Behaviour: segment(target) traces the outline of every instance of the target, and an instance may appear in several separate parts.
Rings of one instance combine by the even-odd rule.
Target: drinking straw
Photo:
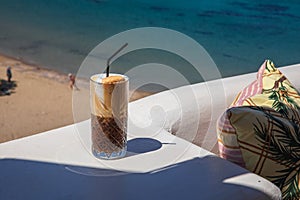
[[[113,57],[114,57],[128,45],[128,43],[126,43],[116,51],[112,56],[108,58],[107,63],[106,73],[106,77],[109,77],[109,72],[110,62]]]

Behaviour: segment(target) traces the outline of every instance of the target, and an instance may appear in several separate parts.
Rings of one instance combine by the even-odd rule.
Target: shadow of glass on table
[[[127,150],[126,157],[128,157],[133,156],[137,154],[141,154],[151,152],[159,149],[162,147],[162,143],[159,141],[155,139],[149,138],[134,138],[136,139],[132,139],[127,142]]]
[[[0,160],[0,199],[104,199],[144,199],[148,200],[161,199],[233,199],[237,200],[258,199],[271,199],[264,193],[254,188],[239,184],[228,183],[226,180],[237,176],[249,174],[247,170],[241,168],[214,156],[206,156],[202,158],[196,158],[145,173],[135,173],[125,172],[108,169],[92,168],[25,160],[11,159],[4,159]],[[91,176],[74,173],[67,168],[82,168],[79,170],[92,171],[96,171],[107,176]],[[108,174],[114,174],[112,177]],[[258,182],[257,184],[263,184]]]

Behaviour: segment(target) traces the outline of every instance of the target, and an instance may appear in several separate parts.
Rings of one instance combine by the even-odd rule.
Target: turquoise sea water
[[[40,1],[32,0],[1,0],[0,9],[0,53],[21,58],[30,62],[52,69],[64,72],[76,72],[84,58],[97,44],[109,37],[122,31],[134,28],[151,26],[169,28],[184,33],[197,41],[206,49],[213,59],[224,77],[256,71],[265,58],[271,59],[279,66],[300,63],[300,2],[296,0],[281,1],[277,0],[221,0],[207,1],[191,0],[187,1],[177,0],[47,0]],[[164,55],[154,56],[156,52],[142,51],[128,56],[126,60],[130,60],[129,65],[135,63],[159,62]],[[194,73],[186,67],[185,72],[192,77]],[[172,67],[172,61],[166,63]],[[196,78],[192,82],[201,81]]]

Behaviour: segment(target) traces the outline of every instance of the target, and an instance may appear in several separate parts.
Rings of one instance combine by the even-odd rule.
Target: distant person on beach
[[[12,67],[8,66],[6,72],[8,82],[11,82],[12,75],[11,68]]]
[[[69,85],[71,89],[76,88],[74,89],[78,90],[80,89],[76,86],[75,81],[75,77],[76,79],[75,75],[74,75],[70,73],[68,75],[70,83],[69,81]]]

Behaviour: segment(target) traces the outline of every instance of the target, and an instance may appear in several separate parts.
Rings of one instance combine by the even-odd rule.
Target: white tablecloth
[[[153,132],[149,130],[142,132],[129,127],[128,154],[124,158],[117,160],[98,160],[90,152],[90,122],[86,121],[76,125],[72,125],[24,138],[0,144],[0,199],[152,199],[233,199],[237,200],[270,199],[280,199],[280,190],[267,180],[218,157],[207,151],[182,139],[178,138],[163,130]],[[85,134],[81,130],[86,130]]]

